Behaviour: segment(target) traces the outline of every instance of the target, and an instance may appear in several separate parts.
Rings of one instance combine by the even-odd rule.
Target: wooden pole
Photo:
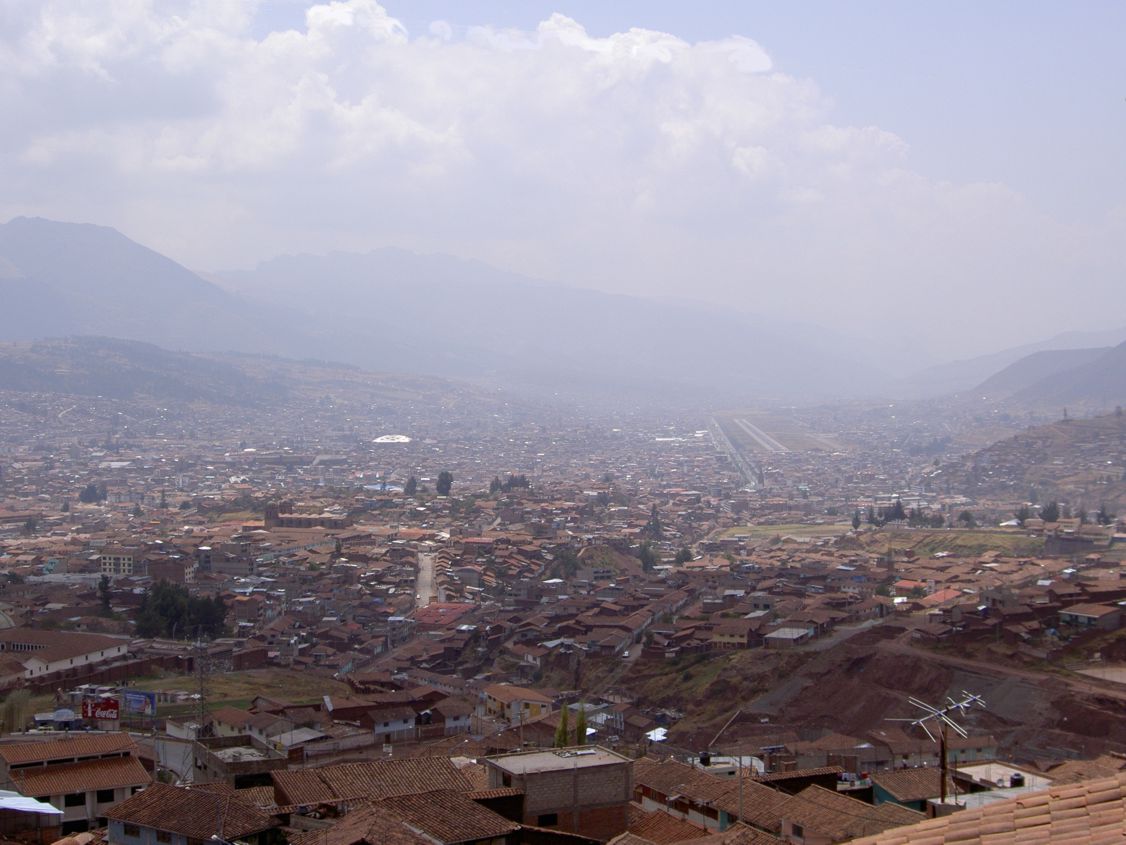
[[[947,774],[948,770],[947,749],[947,726],[944,721],[941,727],[940,750],[941,757],[940,780],[940,802],[945,805],[947,797]]]

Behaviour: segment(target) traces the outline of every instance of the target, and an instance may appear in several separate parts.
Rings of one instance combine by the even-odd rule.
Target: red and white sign
[[[82,716],[87,719],[106,720],[115,720],[119,719],[120,706],[118,701],[114,699],[85,699],[82,704]]]

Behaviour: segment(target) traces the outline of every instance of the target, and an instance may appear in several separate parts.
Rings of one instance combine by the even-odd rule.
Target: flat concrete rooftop
[[[512,774],[524,774],[540,772],[588,768],[629,762],[629,758],[600,747],[561,749],[557,751],[540,751],[519,753],[487,758],[487,762]]]

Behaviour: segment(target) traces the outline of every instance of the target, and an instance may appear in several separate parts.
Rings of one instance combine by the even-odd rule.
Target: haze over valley
[[[1110,842],[1126,835],[1126,313],[1123,304],[1126,174],[1123,157],[1126,6],[747,4],[389,1],[16,3],[0,10],[0,513],[0,843],[260,845],[897,845],[1009,841]]]

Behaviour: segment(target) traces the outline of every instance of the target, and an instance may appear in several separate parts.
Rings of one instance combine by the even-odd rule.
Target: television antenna
[[[921,710],[925,714],[915,718],[897,718],[889,720],[909,722],[912,726],[921,728],[932,742],[939,741],[941,762],[940,783],[940,801],[945,804],[947,796],[948,759],[947,754],[948,730],[951,729],[964,739],[968,737],[968,732],[952,717],[956,715],[964,716],[975,703],[985,709],[985,700],[979,695],[963,690],[960,701],[948,696],[943,706],[934,706],[915,697],[908,697],[907,702]]]

